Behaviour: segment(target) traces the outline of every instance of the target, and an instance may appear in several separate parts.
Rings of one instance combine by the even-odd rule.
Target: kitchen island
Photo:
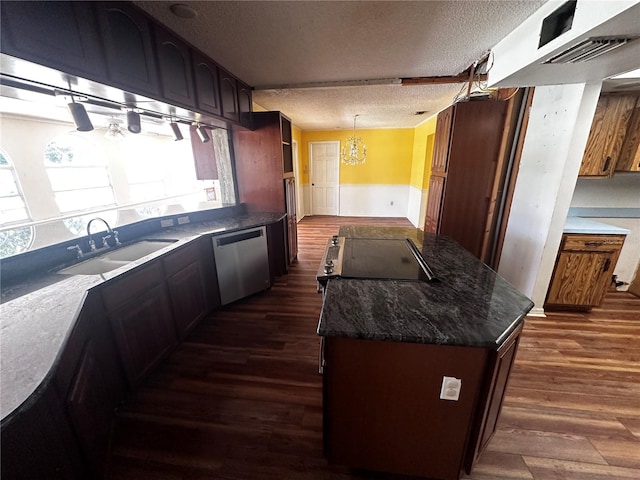
[[[332,278],[325,285],[323,307],[317,331],[323,339],[324,432],[325,452],[330,461],[358,468],[443,479],[457,479],[464,468],[468,473],[494,432],[524,319],[534,303],[451,239],[404,228],[342,227],[339,234],[348,238],[411,238],[440,282],[355,278]]]

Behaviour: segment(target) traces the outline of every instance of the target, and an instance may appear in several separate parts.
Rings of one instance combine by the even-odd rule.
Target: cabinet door
[[[111,376],[104,371],[104,367],[101,363],[94,340],[88,339],[77,367],[77,372],[67,399],[67,409],[76,434],[79,438],[84,455],[95,478],[102,478],[108,456],[112,422],[115,415]]]
[[[281,125],[282,150],[283,152],[282,156],[283,162],[283,172],[285,176],[294,174],[293,157],[292,132],[291,121],[287,118],[281,115],[280,121]]]
[[[241,124],[249,128],[252,127],[252,94],[251,87],[239,81],[238,82],[238,99],[239,119]]]
[[[215,63],[198,52],[192,50],[192,57],[196,90],[196,105],[199,110],[208,113],[218,116],[222,116],[222,110],[220,102],[220,93],[218,73],[218,68]]]
[[[611,274],[615,265],[614,254],[610,252],[563,252],[559,255],[547,299],[547,304],[560,305],[594,306],[599,304],[606,291],[607,286],[611,279]]]
[[[454,110],[455,106],[451,106],[438,114],[436,128],[434,149],[432,163],[432,173],[442,173],[447,172],[450,139],[450,135],[452,126]]]
[[[287,212],[287,229],[288,261],[290,263],[297,258],[298,249],[297,244],[297,226],[296,203],[295,178],[291,177],[284,180],[285,188],[285,196]]]
[[[208,312],[208,308],[205,291],[205,284],[199,262],[193,262],[177,273],[169,277],[167,282],[173,315],[179,338],[183,339],[191,330]]]
[[[107,60],[108,76],[111,84],[132,92],[159,97],[159,85],[149,21],[145,15],[129,2],[99,2],[96,7]]]
[[[522,329],[522,323],[509,337],[497,351],[493,352],[484,390],[480,405],[481,410],[478,417],[479,423],[474,426],[472,437],[465,462],[466,473],[470,474],[474,464],[484,450],[495,433],[505,394],[509,377],[516,355]]]
[[[616,163],[621,150],[635,103],[635,97],[628,95],[604,95],[599,98],[579,173],[580,176],[610,176],[615,169]]]
[[[190,48],[180,39],[169,31],[159,25],[155,25],[155,36],[158,64],[161,76],[162,97],[187,107],[196,107],[193,81]]]
[[[177,338],[166,290],[164,284],[160,284],[151,288],[144,293],[131,299],[116,310],[109,312],[109,319],[113,329],[114,337],[129,383],[133,387],[138,385],[141,380],[177,343]]]
[[[60,70],[98,80],[104,79],[106,71],[103,52],[94,14],[92,2],[54,1],[16,1],[14,2],[2,2],[2,28],[1,35],[2,51],[16,57],[28,60]]]
[[[237,82],[236,78],[220,69],[219,74],[220,88],[222,112],[223,117],[234,122],[238,122],[239,118],[238,107]]]
[[[636,101],[636,105],[633,111],[622,147],[620,155],[616,164],[616,171],[640,171],[640,96]]]
[[[424,231],[431,233],[438,233],[440,220],[440,216],[442,208],[442,201],[444,195],[445,177],[431,175],[429,182],[429,186]]]
[[[45,388],[37,394],[32,395],[32,401],[22,407],[25,411],[7,421],[3,419],[1,431],[2,460],[0,464],[0,478],[15,480],[85,480],[90,477],[87,472],[72,427],[64,410],[63,402],[52,388]]]

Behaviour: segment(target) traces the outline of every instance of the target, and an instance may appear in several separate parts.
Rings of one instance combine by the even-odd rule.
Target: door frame
[[[312,146],[316,144],[337,144],[338,150],[338,156],[336,164],[336,178],[338,179],[336,185],[336,203],[337,209],[336,216],[340,216],[340,160],[339,156],[340,148],[340,140],[333,140],[331,141],[319,141],[309,142],[309,153],[308,151],[309,159],[309,204],[310,208],[309,215],[314,216],[313,201],[313,161]]]
[[[292,139],[292,148],[293,164],[294,174],[296,193],[296,207],[297,221],[299,222],[305,215],[303,200],[303,191],[301,183],[301,179],[299,170],[298,157],[298,142]]]

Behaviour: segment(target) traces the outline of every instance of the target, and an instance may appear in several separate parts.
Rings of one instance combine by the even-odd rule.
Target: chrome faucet
[[[118,238],[118,234],[117,230],[113,230],[110,226],[107,221],[99,217],[95,217],[88,222],[87,227],[87,234],[89,239],[88,243],[91,252],[96,250],[96,246],[91,234],[90,229],[92,223],[97,220],[101,221],[107,228],[108,235],[102,237],[102,248],[105,248],[109,246],[107,240],[109,236],[113,237],[116,245],[120,245],[120,242]]]

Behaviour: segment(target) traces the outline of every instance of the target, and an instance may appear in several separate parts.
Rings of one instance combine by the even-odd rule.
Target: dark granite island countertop
[[[378,340],[497,348],[522,320],[534,303],[450,238],[416,232],[412,229],[361,227],[342,227],[339,234],[372,238],[411,238],[421,250],[423,256],[440,281],[431,283],[414,281],[353,279],[333,279],[328,282],[318,329],[318,335]]]

